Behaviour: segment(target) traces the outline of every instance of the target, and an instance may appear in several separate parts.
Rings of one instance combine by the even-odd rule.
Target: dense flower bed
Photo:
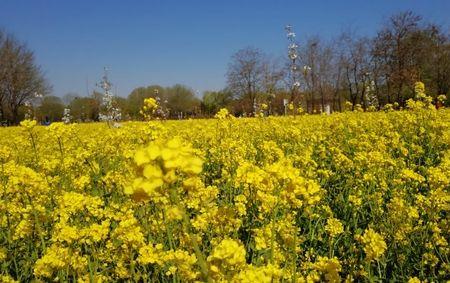
[[[210,120],[133,122],[125,123],[119,128],[110,128],[103,123],[71,125],[55,123],[47,127],[37,126],[31,121],[24,121],[21,127],[0,129],[0,281],[65,281],[94,282],[123,280],[142,281],[161,281],[308,282],[349,280],[440,281],[448,278],[450,270],[448,241],[450,237],[450,111],[417,109],[407,111],[236,119],[224,114]]]

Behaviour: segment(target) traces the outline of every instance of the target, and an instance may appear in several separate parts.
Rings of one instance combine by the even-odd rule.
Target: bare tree
[[[344,57],[345,52],[341,46],[339,40],[334,40],[330,45],[330,49],[332,50],[333,54],[331,62],[331,87],[332,111],[342,111],[343,95],[342,88],[344,84],[344,61],[345,55]]]
[[[282,83],[285,76],[285,70],[282,64],[282,60],[278,58],[270,58],[268,57],[264,59],[262,66],[261,96],[268,103],[269,107],[269,113],[272,114],[273,112],[273,108],[275,101],[276,93],[282,89]]]
[[[316,109],[315,105],[318,97],[317,91],[318,87],[317,86],[318,68],[319,64],[318,62],[320,54],[319,53],[319,49],[320,41],[319,37],[316,36],[309,39],[304,47],[300,51],[300,61],[303,66],[303,75],[304,83],[306,87],[305,94],[306,105],[307,111],[312,113]]]
[[[385,91],[388,102],[397,101],[400,105],[404,105],[407,98],[405,95],[405,88],[411,88],[414,81],[418,79],[418,71],[415,64],[416,52],[418,47],[415,43],[408,40],[413,34],[419,30],[419,24],[422,18],[410,11],[406,11],[392,16],[375,38],[372,51],[372,55],[378,66],[377,71],[382,77],[386,88]]]
[[[320,98],[321,112],[326,112],[326,105],[330,106],[330,102],[332,99],[333,87],[334,73],[333,63],[335,54],[329,44],[323,44],[320,48],[320,54],[318,62],[318,71],[317,69],[318,77],[318,93]]]
[[[229,89],[234,92],[237,96],[243,100],[244,104],[244,111],[249,112],[255,112],[256,99],[261,88],[261,82],[263,81],[264,59],[264,54],[258,49],[250,47],[247,47],[236,52],[232,57],[231,61],[228,66],[227,81]]]
[[[418,72],[419,79],[425,83],[430,91],[429,94],[435,94],[436,96],[440,94],[447,94],[450,90],[450,49],[449,36],[443,33],[442,28],[433,24],[431,24],[426,27],[416,32],[410,37],[409,41],[412,41],[408,44],[414,44],[416,47],[414,51],[415,62],[415,68]]]
[[[1,109],[0,114],[2,115],[1,119],[5,119],[12,123],[17,124],[19,121],[19,109],[26,103],[31,101],[34,97],[47,94],[50,89],[39,66],[36,65],[34,56],[32,51],[28,50],[26,46],[18,41],[11,35],[3,35],[0,41],[0,87]]]
[[[325,112],[327,104],[331,108],[332,101],[339,94],[338,90],[340,86],[340,67],[337,63],[337,58],[338,54],[334,45],[324,41],[317,36],[308,39],[307,43],[300,53],[300,60],[303,65],[303,80],[306,87],[305,89],[307,110],[310,112],[318,111]]]
[[[0,123],[4,122],[5,116],[5,105],[6,107],[5,100],[5,94],[6,90],[2,88],[4,88],[5,87],[3,83],[0,83]],[[6,76],[6,68],[3,68],[1,64],[2,60],[2,56],[0,52],[0,82],[3,81]],[[3,31],[1,29],[0,32],[0,48],[3,46],[4,42],[5,35]]]
[[[262,74],[261,87],[262,91],[268,94],[274,93],[276,91],[280,88],[280,84],[285,74],[285,71],[282,66],[279,59],[267,57],[263,59],[262,66]]]
[[[345,84],[345,88],[347,89],[350,100],[352,104],[352,110],[354,109],[356,104],[361,104],[365,108],[367,107],[367,103],[365,99],[366,87],[370,80],[371,73],[370,72],[369,40],[366,37],[358,38],[348,33],[341,34],[340,42],[344,49],[341,64],[343,64],[343,73]]]

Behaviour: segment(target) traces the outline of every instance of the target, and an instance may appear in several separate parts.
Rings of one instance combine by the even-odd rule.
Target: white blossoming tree
[[[105,109],[99,115],[100,121],[106,121],[110,125],[112,124],[116,126],[121,119],[121,109],[115,106],[113,93],[111,92],[112,84],[108,78],[108,74],[107,72],[108,70],[105,66],[104,71],[104,75],[101,82],[96,85],[103,90],[102,105]]]

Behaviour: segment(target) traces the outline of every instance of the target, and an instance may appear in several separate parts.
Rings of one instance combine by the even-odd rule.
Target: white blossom
[[[69,124],[71,121],[72,117],[70,113],[70,109],[69,108],[65,108],[63,114],[62,120],[65,124]]]
[[[107,75],[107,70],[105,67],[105,73],[102,80],[98,85],[104,91],[102,99],[102,104],[105,108],[105,109],[104,113],[100,113],[99,116],[99,120],[101,121],[105,121],[109,124],[112,122],[116,122],[121,120],[122,116],[120,108],[114,106],[114,97],[112,92],[111,89],[112,84],[109,81]]]

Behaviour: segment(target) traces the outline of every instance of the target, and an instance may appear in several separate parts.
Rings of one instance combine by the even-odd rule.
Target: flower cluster
[[[193,149],[188,145],[183,145],[181,139],[176,137],[165,142],[154,142],[144,149],[137,151],[134,157],[134,161],[138,167],[139,177],[134,180],[133,184],[125,189],[125,193],[131,194],[136,198],[148,198],[157,197],[159,193],[157,188],[161,188],[165,184],[173,184],[179,179],[179,175],[188,176],[193,176],[199,174],[202,170],[203,160],[195,155]]]
[[[220,119],[218,120],[234,117],[229,113],[228,109],[224,108],[222,108],[216,113],[215,118]]]
[[[381,235],[373,230],[373,229],[370,228],[365,231],[363,235],[357,238],[361,241],[360,242],[364,245],[364,251],[366,255],[367,260],[371,261],[374,260],[379,260],[380,258],[384,253],[386,249],[387,248],[386,243]]]
[[[144,103],[142,109],[141,108],[140,113],[144,118],[146,120],[150,120],[155,117],[155,115],[159,107],[158,102],[155,98],[151,97],[144,99]]]

